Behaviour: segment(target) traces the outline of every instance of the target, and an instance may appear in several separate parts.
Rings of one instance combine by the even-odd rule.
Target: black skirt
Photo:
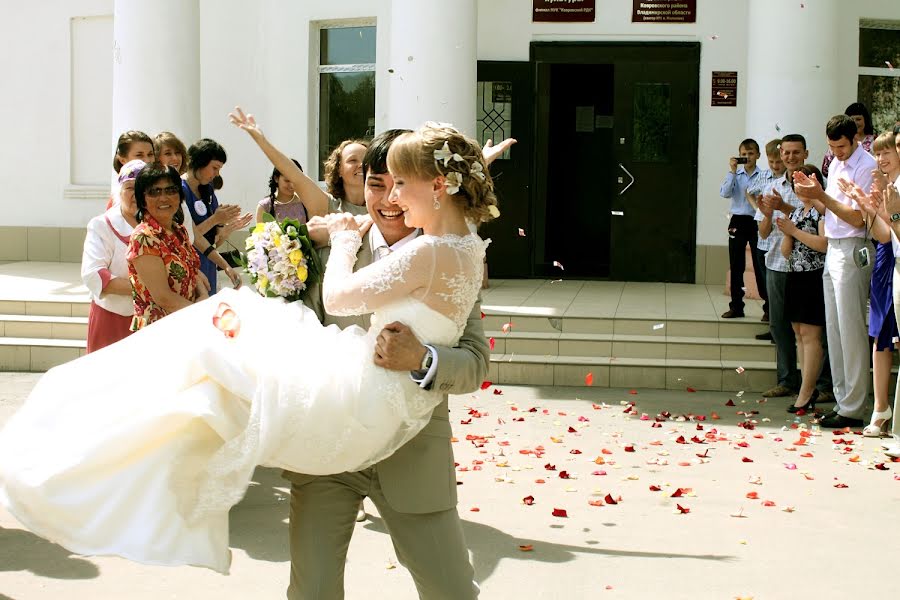
[[[823,270],[790,272],[787,276],[785,291],[785,316],[791,323],[801,323],[819,326],[825,326],[825,307],[823,287]]]

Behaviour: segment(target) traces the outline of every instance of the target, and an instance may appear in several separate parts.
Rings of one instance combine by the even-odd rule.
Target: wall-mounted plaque
[[[712,71],[712,85],[711,106],[724,106],[737,107],[737,88],[738,72],[734,71]]]

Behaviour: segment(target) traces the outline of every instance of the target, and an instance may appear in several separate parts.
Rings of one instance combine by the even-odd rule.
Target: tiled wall
[[[85,228],[31,227],[0,227],[0,261],[20,261],[63,262],[80,262],[81,258],[85,232]]]

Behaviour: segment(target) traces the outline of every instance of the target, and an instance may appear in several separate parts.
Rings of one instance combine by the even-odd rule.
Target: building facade
[[[25,4],[4,0],[0,36],[8,48],[0,60],[6,93],[0,95],[7,135],[0,149],[0,260],[80,260],[84,225],[102,210],[109,195],[114,140],[124,130],[172,131],[188,144],[200,137],[213,137],[229,151],[220,199],[250,209],[266,194],[269,165],[247,136],[228,123],[227,114],[236,104],[255,114],[269,137],[319,177],[323,158],[342,138],[369,136],[390,127],[414,128],[425,120],[448,121],[482,141],[512,136],[520,140],[493,167],[503,216],[484,230],[494,241],[489,254],[492,276],[554,277],[562,264],[568,277],[687,282],[723,282],[727,264],[727,201],[718,197],[719,184],[740,141],[748,136],[764,142],[788,133],[802,133],[809,141],[811,162],[820,163],[825,150],[824,122],[858,99],[871,105],[878,127],[890,127],[897,118],[900,4],[894,0],[686,0],[678,2],[627,0],[339,0],[263,0],[257,3],[237,0],[46,0]],[[543,21],[572,7],[583,8],[582,21]]]

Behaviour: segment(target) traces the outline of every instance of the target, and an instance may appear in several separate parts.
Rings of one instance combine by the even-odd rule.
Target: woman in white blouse
[[[81,271],[82,280],[92,296],[88,322],[87,353],[93,352],[118,341],[130,335],[130,325],[134,310],[126,256],[130,236],[137,223],[135,216],[136,208],[134,192],[135,177],[146,164],[141,160],[132,160],[123,166],[119,173],[120,202],[116,203],[104,213],[93,218],[88,224],[83,253]]]

